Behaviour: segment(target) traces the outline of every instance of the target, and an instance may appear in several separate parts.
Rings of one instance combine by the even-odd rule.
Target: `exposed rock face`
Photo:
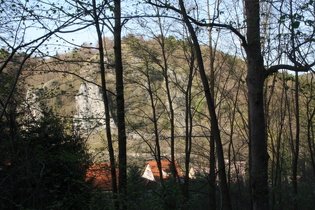
[[[91,83],[83,82],[80,87],[78,93],[75,98],[75,101],[77,113],[74,117],[74,126],[82,132],[80,133],[85,132],[98,131],[105,128],[105,114],[103,101],[103,97],[99,87]],[[111,121],[111,127],[116,127],[116,126],[112,118]]]
[[[39,121],[40,119],[43,115],[43,111],[40,105],[40,99],[42,95],[44,90],[42,89],[28,89],[26,95],[26,107],[29,111],[29,117],[35,120],[35,121]]]
[[[101,90],[98,86],[92,83],[87,82],[83,82],[80,86],[79,90],[75,97],[75,101],[71,102],[76,108],[76,113],[73,117],[74,126],[77,132],[82,134],[87,133],[95,133],[101,130],[105,130],[105,113],[104,109],[103,98]],[[29,117],[36,121],[38,121],[43,115],[43,111],[41,105],[42,103],[46,103],[47,101],[44,96],[50,89],[56,86],[56,81],[50,81],[44,85],[43,88],[31,88],[27,90],[26,99],[26,106],[30,111]],[[111,128],[116,128],[116,124],[111,116],[110,122],[111,124]],[[94,80],[91,78],[86,78],[90,81]],[[57,95],[54,97],[58,97]],[[58,81],[57,84],[58,87]]]

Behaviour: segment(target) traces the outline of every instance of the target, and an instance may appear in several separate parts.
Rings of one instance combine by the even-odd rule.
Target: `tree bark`
[[[112,190],[114,198],[114,205],[117,210],[118,208],[118,204],[116,200],[117,194],[117,179],[116,168],[114,151],[113,147],[111,130],[110,121],[110,116],[109,103],[107,93],[107,91],[105,73],[104,49],[102,38],[102,33],[100,29],[99,21],[97,12],[96,11],[96,1],[94,0],[92,1],[93,5],[93,16],[95,23],[96,30],[99,44],[99,48],[98,48],[100,56],[100,66],[102,90],[103,97],[103,101],[105,113],[106,135],[107,139],[108,149],[110,160],[111,179],[112,185]]]
[[[198,39],[194,30],[190,22],[186,12],[183,0],[179,0],[180,7],[183,17],[185,23],[188,29],[192,39],[195,48],[197,61],[198,63],[199,71],[203,86],[209,112],[211,120],[211,132],[215,140],[216,146],[216,150],[218,158],[218,170],[220,181],[221,194],[222,204],[222,209],[229,210],[227,209],[232,209],[231,204],[228,186],[227,187],[227,182],[225,168],[223,148],[221,140],[220,131],[219,132],[218,122],[215,110],[214,102],[210,91],[209,84],[205,71],[204,66],[202,55]]]
[[[148,89],[150,100],[152,111],[152,119],[154,127],[155,145],[154,154],[156,162],[157,160],[157,165],[159,170],[159,174],[161,183],[163,183],[163,177],[161,161],[161,151],[159,134],[158,117],[157,118],[156,104],[154,100],[154,96],[151,84],[151,80],[149,72],[149,63],[146,62],[146,74],[148,85]]]
[[[253,209],[260,209],[264,210],[269,209],[268,177],[268,161],[269,157],[267,151],[267,141],[265,124],[264,105],[263,90],[266,73],[264,66],[263,57],[261,53],[260,34],[260,13],[259,0],[245,0],[245,8],[247,28],[247,32],[246,36],[248,45],[244,46],[247,57],[247,76],[246,80],[248,89],[249,122],[250,128],[250,150],[251,158],[250,162],[251,166],[250,168],[252,201],[253,203]]]
[[[293,199],[293,206],[294,210],[298,210],[298,202],[297,198],[298,194],[297,175],[298,169],[299,151],[300,145],[300,123],[299,108],[300,110],[299,101],[299,79],[298,72],[296,72],[295,75],[295,111],[296,129],[296,133],[295,144],[292,149],[293,153],[292,170],[292,178],[293,194],[294,198]]]
[[[211,135],[209,144],[210,148],[210,156],[209,161],[210,171],[209,175],[210,193],[209,204],[210,210],[215,210],[216,208],[216,168],[215,147],[215,140],[213,135]],[[215,88],[214,90],[215,82],[215,69],[214,64],[216,52],[216,51],[215,47],[213,50],[212,41],[212,28],[209,28],[208,34],[209,42],[210,62],[210,90],[215,102]],[[209,21],[211,20],[210,13],[210,4],[209,0],[207,0],[208,19]],[[212,127],[211,130],[213,129]]]
[[[124,201],[126,199],[127,181],[127,154],[126,143],[127,145],[125,126],[125,116],[124,97],[124,93],[123,70],[122,60],[121,39],[121,26],[122,28],[121,19],[121,0],[114,0],[114,14],[115,18],[114,33],[114,50],[115,60],[116,82],[116,89],[117,99],[116,97],[117,105],[117,118],[118,136],[119,156],[118,154],[119,164],[119,194],[121,194]],[[121,208],[126,209],[125,204]]]
[[[190,56],[189,67],[190,71],[189,73],[189,77],[185,94],[185,137],[185,168],[184,189],[184,195],[187,201],[189,200],[189,188],[190,182],[189,175],[191,155],[192,143],[192,136],[193,122],[193,118],[191,110],[192,95],[191,91],[194,72],[195,65],[194,67],[195,59],[195,57],[192,45],[190,42],[191,55]]]
[[[162,24],[159,17],[158,16],[158,21],[160,32],[161,39],[157,38],[160,45],[162,53],[163,63],[161,66],[163,72],[163,76],[164,78],[166,91],[169,108],[169,120],[171,132],[170,140],[171,142],[171,168],[172,176],[176,179],[178,178],[177,171],[175,163],[175,121],[173,103],[169,82],[169,77],[168,73],[169,69],[168,64],[168,60],[166,54],[165,37],[162,28]]]

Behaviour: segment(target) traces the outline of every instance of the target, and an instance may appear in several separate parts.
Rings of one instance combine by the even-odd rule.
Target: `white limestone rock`
[[[75,98],[77,114],[74,117],[74,125],[76,130],[80,130],[80,133],[91,132],[96,132],[100,130],[105,129],[105,113],[104,109],[103,98],[100,88],[93,83],[83,82],[80,87],[78,93]],[[114,122],[111,118],[111,127],[115,126]]]

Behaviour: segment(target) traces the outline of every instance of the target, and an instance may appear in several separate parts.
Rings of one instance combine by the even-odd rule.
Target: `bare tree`
[[[99,20],[100,15],[97,10],[96,0],[92,0],[93,10],[93,18],[95,22],[95,26],[98,39],[99,46],[98,49],[99,49],[100,61],[101,83],[103,97],[103,101],[105,113],[106,135],[107,139],[108,149],[110,159],[111,175],[111,181],[112,189],[114,196],[114,198],[115,208],[119,209],[119,205],[117,201],[117,195],[118,191],[117,187],[117,183],[116,164],[114,151],[112,137],[110,121],[110,114],[108,97],[107,92],[107,88],[105,75],[105,64],[104,57],[105,59],[102,33]]]
[[[218,170],[220,179],[220,183],[222,199],[222,209],[231,209],[231,205],[228,187],[227,184],[225,169],[224,157],[222,145],[218,123],[213,99],[205,72],[203,60],[202,55],[197,37],[195,31],[192,26],[186,11],[183,1],[180,0],[179,3],[184,22],[187,26],[193,41],[196,52],[197,61],[198,63],[200,76],[202,80],[205,95],[207,100],[208,110],[210,114],[211,120],[211,132],[215,140],[218,158]]]
[[[242,35],[238,30],[229,24],[211,23],[207,24],[207,23],[200,22],[188,16],[185,12],[185,7],[182,1],[179,1],[180,9],[178,9],[170,4],[166,4],[161,1],[155,6],[166,7],[183,14],[183,20],[186,24],[190,24],[192,22],[200,26],[209,26],[229,29],[239,38],[245,51],[247,60],[247,78],[249,117],[250,139],[250,160],[251,190],[254,209],[269,209],[268,182],[268,162],[269,156],[267,152],[267,136],[265,127],[264,104],[263,89],[265,80],[267,76],[281,69],[285,69],[297,71],[307,71],[315,63],[308,63],[305,59],[300,62],[294,59],[293,53],[299,53],[302,45],[293,45],[292,49],[293,51],[287,53],[291,61],[294,65],[276,65],[266,68],[264,65],[264,59],[261,48],[260,13],[260,2],[257,0],[246,0],[244,3],[244,10],[246,26],[246,35]],[[293,28],[297,28],[300,22],[294,21]],[[206,92],[208,86],[204,86]],[[194,42],[198,43],[197,37]],[[219,168],[223,167],[219,163]],[[303,59],[300,55],[299,58]]]
[[[15,75],[15,82],[10,86],[10,90],[5,98],[0,101],[1,108],[0,111],[0,119],[2,118],[13,95],[24,67],[24,66],[28,59],[32,57],[35,53],[40,51],[39,48],[50,39],[53,35],[74,32],[71,30],[66,30],[67,27],[73,26],[81,14],[77,14],[70,17],[57,17],[52,15],[49,19],[43,14],[46,10],[47,14],[51,13],[48,8],[38,12],[34,11],[34,7],[41,7],[40,5],[27,2],[23,3],[19,3],[12,1],[6,1],[1,4],[1,11],[0,17],[2,22],[1,27],[2,32],[0,36],[0,46],[2,50],[6,50],[9,54],[1,60],[0,73],[1,73],[10,71],[9,64],[17,61],[16,59],[18,54],[21,59],[18,62],[18,66]],[[30,37],[31,30],[35,30],[38,26],[46,30],[42,33],[39,33]],[[61,22],[50,28],[45,21],[48,19],[52,22]],[[53,8],[53,5],[48,5],[52,8]]]

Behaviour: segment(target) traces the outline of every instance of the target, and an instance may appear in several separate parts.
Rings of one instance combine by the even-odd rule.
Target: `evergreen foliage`
[[[0,194],[1,204],[0,209],[15,209],[19,208],[28,209],[81,209],[87,208],[90,195],[89,184],[85,182],[85,172],[89,162],[89,156],[86,149],[84,140],[69,133],[65,128],[65,123],[55,117],[50,113],[44,113],[44,116],[37,122],[26,121],[23,126],[18,128],[13,135],[9,135],[8,132],[4,132],[1,138],[2,145],[1,150],[1,187]]]

